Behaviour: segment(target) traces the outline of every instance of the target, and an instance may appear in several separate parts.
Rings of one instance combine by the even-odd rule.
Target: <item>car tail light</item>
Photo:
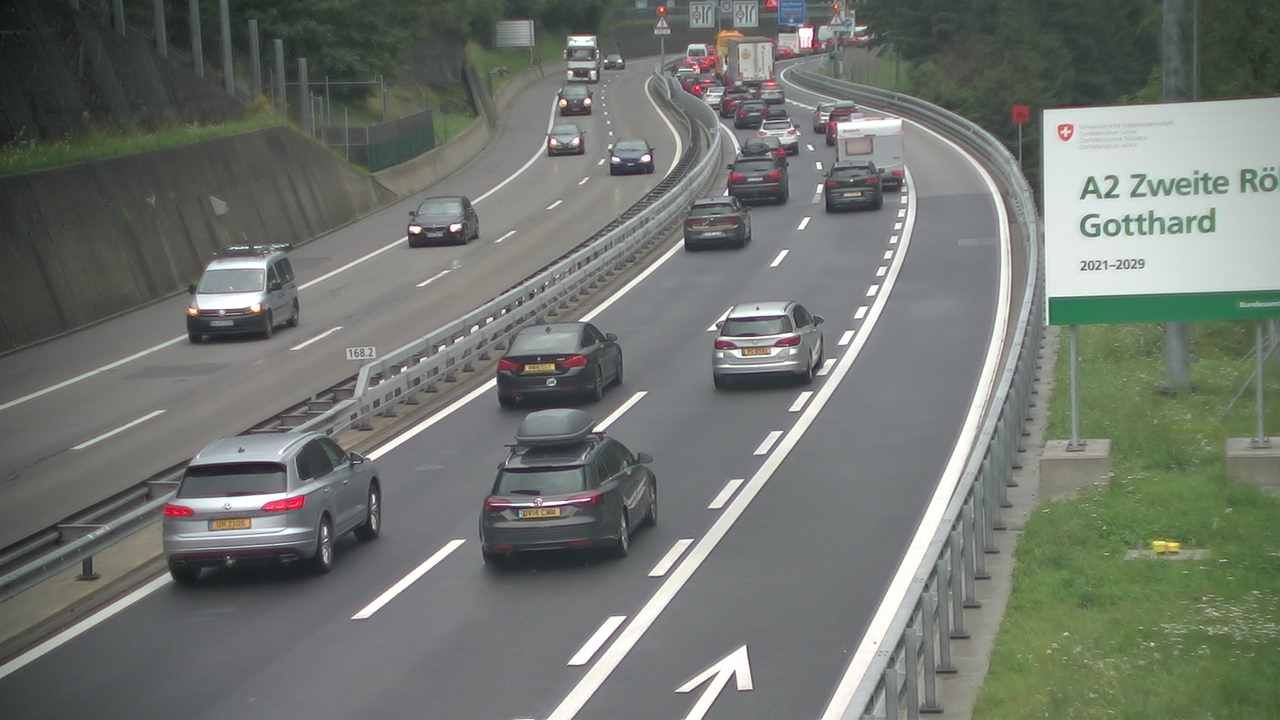
[[[190,507],[168,503],[163,506],[163,515],[166,517],[190,517],[194,515],[194,510]]]
[[[604,494],[598,491],[591,492],[572,496],[567,499],[568,504],[579,506],[594,506],[600,504]]]
[[[872,186],[878,186],[880,182],[880,177],[876,175],[872,175],[867,177],[867,183]]]
[[[736,172],[731,172],[728,180],[730,184],[745,182],[747,177],[744,174]]]
[[[588,363],[588,358],[584,355],[570,355],[557,362],[564,368],[577,368],[586,367]]]
[[[779,147],[775,148],[771,151],[773,156],[776,158],[781,158],[785,157],[786,153],[785,148]]]
[[[781,179],[781,170],[775,169],[767,172],[764,176],[766,180],[776,181]]]
[[[824,184],[826,188],[835,188],[840,186],[840,182],[835,180],[827,179]]]
[[[717,339],[714,343],[715,350],[732,350],[737,348],[736,344],[729,340]]]
[[[516,361],[505,358],[499,360],[497,368],[500,372],[504,371],[509,372],[520,372],[522,368],[522,364]]]
[[[505,509],[512,507],[512,503],[506,500],[490,496],[485,498],[484,505],[484,510],[487,512],[499,512]]]
[[[800,345],[800,337],[798,336],[792,336],[780,339],[775,342],[775,347],[794,347]]]
[[[896,169],[891,171],[892,176],[900,178],[904,176],[904,171],[900,169]]]
[[[305,506],[306,495],[300,495],[268,502],[261,507],[262,512],[287,512],[301,509]]]

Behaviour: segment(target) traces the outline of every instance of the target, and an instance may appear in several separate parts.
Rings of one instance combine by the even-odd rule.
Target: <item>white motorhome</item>
[[[567,62],[566,78],[568,82],[585,82],[594,83],[599,81],[602,68],[602,57],[599,49],[597,36],[587,34],[571,34],[567,36],[564,56]]]
[[[884,189],[899,189],[904,182],[905,169],[902,120],[898,118],[876,117],[865,117],[836,123],[836,141],[837,161],[858,160],[873,162],[880,172]]]

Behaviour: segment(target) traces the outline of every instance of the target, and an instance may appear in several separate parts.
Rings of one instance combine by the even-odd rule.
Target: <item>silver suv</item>
[[[824,347],[823,336],[819,326],[824,322],[821,316],[812,314],[800,304],[788,301],[740,303],[731,308],[724,320],[719,323],[712,356],[713,378],[716,387],[721,388],[732,378],[751,375],[790,375],[810,384],[823,361]]]
[[[373,540],[380,535],[382,499],[377,465],[357,453],[344,451],[333,440],[319,433],[275,433],[231,437],[212,442],[190,461],[173,500],[163,508],[163,547],[173,579],[187,585],[197,580],[203,567],[232,566],[248,561],[291,562],[308,561],[315,571],[326,574],[333,567],[335,538],[350,530],[363,540]]]
[[[298,291],[290,261],[281,249],[287,245],[239,246],[226,249],[207,265],[199,282],[188,287],[192,298],[186,311],[188,336],[191,343],[199,343],[208,335],[259,334],[268,339],[280,323],[296,328],[300,319]]]

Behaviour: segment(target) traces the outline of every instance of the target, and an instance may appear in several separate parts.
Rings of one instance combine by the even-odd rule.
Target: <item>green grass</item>
[[[97,131],[52,142],[14,141],[0,148],[0,175],[20,174],[50,169],[78,163],[167,149],[235,135],[283,124],[283,120],[270,112],[259,112],[240,120],[218,124],[184,124],[142,132],[122,130],[108,131]]]
[[[1163,380],[1162,329],[1158,326],[1096,326],[1080,328],[1082,433],[1086,436],[1112,438],[1113,479],[1110,487],[1037,510],[1029,520],[1017,549],[1013,590],[974,717],[995,720],[1018,718],[1277,718],[1280,709],[1280,500],[1227,480],[1223,456],[1225,438],[1252,435],[1254,408],[1249,391],[1228,412],[1227,405],[1248,376],[1253,364],[1241,358],[1251,348],[1252,326],[1226,323],[1195,325],[1194,393],[1170,398],[1156,391]],[[1213,556],[1205,561],[1125,561],[1126,549],[1148,547],[1152,539],[1180,539],[1184,548],[1208,548]],[[1065,343],[1060,358],[1047,438],[1064,438],[1070,434]],[[1267,428],[1280,430],[1280,374],[1272,364],[1265,389],[1274,400],[1267,412]]]
[[[468,43],[466,47],[466,57],[481,77],[485,77],[492,71],[506,68],[507,72],[493,74],[493,91],[496,92],[512,79],[514,75],[530,67],[530,51],[526,48],[489,49],[474,43]],[[541,60],[545,71],[552,63],[562,60],[563,38],[549,35],[544,32],[534,49],[533,58]]]

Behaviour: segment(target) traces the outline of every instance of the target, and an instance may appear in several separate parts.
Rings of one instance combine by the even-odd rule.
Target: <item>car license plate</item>
[[[443,231],[430,231],[426,233],[426,237],[434,238],[438,238],[443,237],[444,233]]]
[[[749,182],[762,182],[764,178],[758,177],[753,177],[746,180]]]
[[[524,372],[529,374],[538,373],[546,373],[555,372],[556,368],[556,365],[553,361],[549,363],[532,363],[525,365]]]
[[[250,518],[224,518],[222,519],[215,519],[210,521],[210,530],[237,530],[250,529],[252,522]]]
[[[704,237],[723,237],[725,233],[722,231],[708,231],[703,233]]]
[[[560,507],[543,507],[537,508],[519,509],[518,514],[519,519],[529,519],[552,518],[560,517],[561,511]]]
[[[767,347],[747,347],[742,349],[742,356],[761,356],[768,355],[771,350]]]
[[[229,327],[233,325],[235,321],[229,320],[210,320],[210,325],[214,327]]]
[[[845,192],[843,197],[861,197],[863,192],[858,191],[853,192]]]

